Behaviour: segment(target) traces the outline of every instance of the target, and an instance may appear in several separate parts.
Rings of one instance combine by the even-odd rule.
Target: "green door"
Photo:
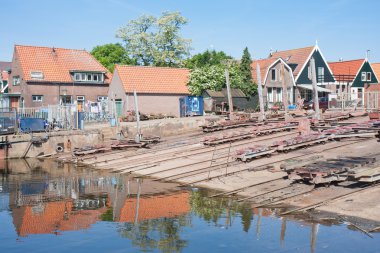
[[[119,117],[123,115],[123,101],[120,99],[116,99],[115,102],[116,111],[117,117]]]

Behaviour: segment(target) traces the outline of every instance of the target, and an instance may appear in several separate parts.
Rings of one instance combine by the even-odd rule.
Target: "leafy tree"
[[[157,20],[156,25],[158,30],[155,36],[156,56],[155,54],[154,64],[157,66],[179,66],[183,65],[185,58],[189,56],[189,52],[190,48],[191,40],[182,38],[180,33],[182,26],[186,25],[188,21],[178,12],[163,12],[161,17]]]
[[[190,93],[194,95],[201,95],[204,91],[208,89],[215,90],[220,90],[226,87],[225,72],[225,65],[213,65],[211,66],[207,66],[200,68],[196,68],[191,71],[189,79],[188,86]],[[244,88],[239,67],[236,63],[232,63],[229,67],[229,73],[231,88]]]
[[[242,80],[242,90],[248,95],[252,95],[255,91],[257,86],[253,83],[251,69],[251,62],[252,64],[251,56],[249,52],[247,47],[246,47],[243,52],[242,60],[241,61],[240,65],[240,69]]]
[[[116,36],[124,41],[126,50],[128,54],[132,59],[136,60],[137,64],[142,65],[169,66],[182,66],[185,59],[189,54],[191,40],[182,38],[180,32],[183,26],[187,24],[187,19],[182,16],[179,12],[163,12],[161,17],[157,18],[149,15],[144,15],[135,20],[130,21],[127,25],[118,30]]]
[[[98,61],[110,71],[113,72],[115,64],[134,64],[134,61],[129,58],[127,53],[125,49],[121,44],[117,43],[116,44],[108,43],[110,44],[101,45],[94,47],[91,53]]]
[[[155,53],[155,45],[154,41],[155,35],[153,31],[152,31],[157,20],[154,16],[148,15],[142,15],[138,19],[129,21],[127,25],[121,28],[117,32],[116,37],[120,38],[124,41],[127,53],[131,58],[135,60],[140,65],[152,65]]]
[[[211,50],[213,51],[206,50],[205,52],[197,54],[187,60],[185,64],[186,67],[191,69],[204,67],[206,66],[221,65],[225,62],[224,61],[232,59],[232,57],[224,53],[226,52]]]

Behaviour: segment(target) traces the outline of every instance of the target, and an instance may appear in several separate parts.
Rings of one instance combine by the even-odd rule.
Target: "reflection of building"
[[[169,218],[187,214],[190,210],[189,199],[190,193],[186,191],[184,192],[179,192],[166,195],[157,195],[153,197],[141,198],[140,199],[136,198],[127,199],[121,209],[120,216],[116,221],[125,222],[134,222],[135,220],[139,221],[152,219],[163,218],[161,217]]]
[[[19,236],[26,236],[30,234],[39,234],[58,233],[61,231],[65,231],[85,229],[89,228],[90,226],[98,221],[101,214],[105,212],[107,208],[105,206],[95,210],[84,210],[74,211],[72,201],[60,201],[58,202],[49,202],[34,206],[28,205],[12,209],[12,213],[15,227]]]
[[[16,160],[6,164],[9,168],[0,168],[0,172],[3,172],[0,183],[0,210],[10,210],[13,218],[13,223],[19,236],[26,236],[30,234],[44,234],[53,233],[58,234],[63,231],[87,229],[93,224],[103,219],[111,221],[124,222],[133,222],[159,218],[163,217],[170,218],[186,214],[190,211],[189,200],[189,193],[175,188],[176,184],[137,179],[126,176],[104,174],[104,173],[71,167],[66,164],[60,168],[48,161],[42,162],[35,160]]]

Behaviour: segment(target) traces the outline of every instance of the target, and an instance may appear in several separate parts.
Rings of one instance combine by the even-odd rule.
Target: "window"
[[[282,88],[276,88],[276,102],[282,102]]]
[[[85,101],[85,96],[77,96],[77,100],[78,102],[82,102]]]
[[[362,72],[361,75],[361,81],[367,81],[367,77],[366,72]]]
[[[94,83],[103,82],[103,74],[101,73],[72,73],[72,77],[74,81],[79,82],[92,82]]]
[[[277,79],[276,73],[276,69],[271,69],[271,79],[272,81],[276,81]]]
[[[324,67],[318,67],[318,82],[324,82]]]
[[[97,101],[98,99],[98,102],[102,101],[107,100],[107,96],[98,96]]]
[[[38,80],[44,79],[43,73],[40,71],[31,71],[31,79],[40,79]]]
[[[371,72],[367,72],[367,81],[371,81]]]
[[[81,74],[77,73],[75,73],[74,77],[75,81],[80,81],[81,79]]]
[[[35,102],[42,102],[43,100],[43,95],[32,95],[32,101]]]
[[[13,86],[16,86],[20,84],[20,76],[14,76],[13,79]]]
[[[269,88],[268,86],[267,91],[268,102],[273,102],[273,90],[270,86]]]

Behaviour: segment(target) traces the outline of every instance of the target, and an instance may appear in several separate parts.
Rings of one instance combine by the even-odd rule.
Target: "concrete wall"
[[[86,146],[100,144],[102,143],[102,137],[101,132],[97,130],[87,131],[81,131],[62,131],[50,133],[48,135],[49,139],[45,142],[40,145],[31,145],[26,157],[34,157],[56,153],[56,149],[59,144],[63,144],[64,148],[64,152],[70,152],[68,145],[68,139],[71,143],[71,151],[75,148],[80,148]],[[8,150],[8,158],[17,158],[22,157],[25,151],[28,147],[31,139],[31,135],[23,134],[25,135],[12,135],[8,137],[11,144],[11,146]],[[42,137],[46,136],[45,132],[40,134],[34,134],[33,137]]]
[[[199,117],[175,118],[144,121],[140,121],[142,135],[154,135],[164,137],[169,136],[173,136],[186,133],[196,132],[200,132],[201,130],[200,126],[205,124],[205,119],[204,115]],[[86,124],[85,127],[86,130],[98,129],[113,135],[115,137],[118,130],[118,127],[112,127],[107,123],[94,123],[92,124]],[[119,129],[123,129],[126,135],[127,133],[129,138],[134,138],[137,132],[136,128],[136,122],[120,122]]]

